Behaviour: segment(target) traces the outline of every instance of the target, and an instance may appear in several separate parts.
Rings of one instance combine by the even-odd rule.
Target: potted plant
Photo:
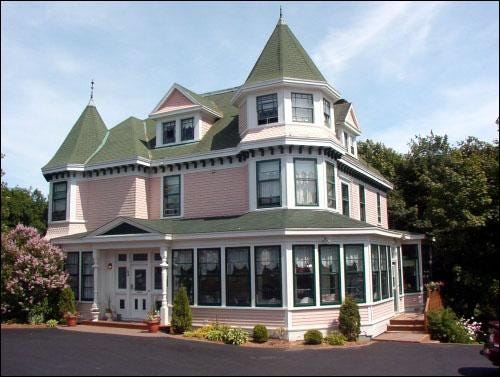
[[[78,313],[76,309],[76,305],[73,290],[69,287],[63,289],[60,295],[59,300],[59,311],[64,319],[65,318],[67,325],[71,327],[76,326],[77,322],[77,317]]]
[[[107,321],[112,321],[113,313],[111,306],[111,299],[109,295],[108,298],[108,303],[107,307],[105,311],[105,316]]]
[[[151,333],[155,333],[159,331],[160,321],[160,317],[158,311],[156,311],[153,307],[147,314],[144,322],[146,323],[148,327],[148,331]]]

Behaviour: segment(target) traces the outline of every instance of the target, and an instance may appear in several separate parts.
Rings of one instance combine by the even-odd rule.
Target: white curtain
[[[297,268],[308,268],[312,270],[313,267],[312,262],[312,255],[311,248],[306,246],[302,247],[295,247],[294,251],[295,257],[295,264]]]
[[[208,272],[213,272],[218,268],[219,264],[219,250],[199,250],[200,256],[199,260],[200,262],[200,271],[202,274],[206,274]]]
[[[316,165],[314,160],[304,160],[306,161],[297,160],[295,162],[296,192],[297,204],[304,205],[312,205],[317,203],[316,183]]]
[[[227,267],[227,271],[226,271],[229,275],[233,274],[235,268],[240,270],[246,266],[248,267],[248,249],[231,249],[227,255],[227,259],[226,263]]]
[[[271,270],[276,268],[279,260],[278,256],[279,252],[277,249],[269,248],[260,249],[256,250],[255,257],[257,262],[256,265],[256,274],[262,274],[264,267]]]

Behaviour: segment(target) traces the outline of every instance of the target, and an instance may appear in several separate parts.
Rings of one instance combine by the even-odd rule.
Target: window
[[[81,301],[92,301],[94,296],[94,289],[93,284],[94,286],[93,265],[93,252],[82,252],[82,286]]]
[[[380,224],[382,220],[381,219],[381,208],[380,197],[380,193],[377,192],[377,207],[378,223]]]
[[[182,119],[181,122],[181,141],[193,140],[194,138],[194,118],[189,118],[187,119]]]
[[[268,161],[261,161],[257,162],[257,207],[259,208],[274,207],[281,206],[281,160],[272,160]]]
[[[405,293],[412,292],[419,292],[419,279],[420,281],[419,272],[418,249],[418,244],[410,244],[408,245],[402,245],[403,267],[403,273],[404,289]]]
[[[166,122],[162,123],[163,129],[163,144],[175,143],[176,139],[176,121],[169,121],[171,122]]]
[[[162,261],[162,257],[161,257],[160,253],[155,253],[154,256],[154,260],[157,261]]]
[[[323,101],[324,119],[325,126],[330,127],[331,127],[331,109],[330,102],[325,99]]]
[[[294,159],[295,171],[295,186],[296,206],[318,206],[317,189],[317,178],[316,159]]]
[[[365,194],[365,187],[362,185],[360,185],[359,188],[360,208],[360,220],[362,221],[366,221],[366,213]]]
[[[386,246],[379,246],[380,254],[380,269],[381,273],[382,293],[382,299],[385,299],[389,297],[389,281],[388,266],[388,262],[389,260],[387,251],[388,251]]]
[[[173,263],[172,270],[172,293],[174,298],[181,286],[185,286],[188,296],[190,305],[193,305],[194,301],[194,290],[193,277],[194,273],[193,260],[193,249],[174,249],[172,252],[172,259]]]
[[[351,140],[350,146],[351,154],[353,154],[354,156],[355,152],[355,146],[354,148],[355,142],[355,137],[353,136],[352,135]]]
[[[364,251],[363,245],[344,245],[345,269],[345,290],[347,295],[351,295],[358,303],[365,303],[365,288],[364,265]]]
[[[340,291],[340,251],[338,245],[319,245],[320,263],[320,288],[321,294],[320,301],[322,305],[333,304],[340,304],[341,300]]]
[[[237,248],[226,248],[226,306],[251,306],[250,283],[250,249],[247,247],[241,247]]]
[[[126,262],[127,260],[127,254],[118,254],[118,261],[121,262]]]
[[[371,247],[371,251],[372,273],[372,289],[373,301],[381,301],[381,292],[380,269],[380,261],[379,250],[378,245],[373,245],[372,243]]]
[[[164,177],[164,198],[163,202],[164,210],[164,217],[176,216],[180,216],[180,194],[181,190],[180,185],[180,175],[176,175],[174,176],[168,176]]]
[[[198,305],[221,305],[221,272],[220,253],[220,249],[198,249]]]
[[[277,93],[261,96],[257,96],[256,99],[257,109],[258,125],[273,123],[278,122],[278,112]]]
[[[52,221],[57,221],[66,220],[67,193],[67,182],[59,182],[53,183],[53,187],[52,216]]]
[[[304,246],[293,246],[294,278],[294,306],[315,306],[315,276],[314,245],[306,245]]]
[[[347,133],[345,131],[344,133],[344,146],[347,150],[348,147],[348,143],[349,137]]]
[[[68,280],[69,285],[73,291],[75,298],[75,300],[79,300],[79,252],[68,252],[66,258],[65,265],[65,269],[69,276],[69,282]]]
[[[292,101],[292,120],[295,122],[303,122],[312,123],[314,122],[313,113],[313,94],[291,93]]]
[[[133,254],[133,261],[147,261],[148,259],[148,254],[146,253],[141,253],[139,254]]]
[[[326,167],[327,193],[327,204],[329,208],[336,208],[336,199],[335,178],[334,167],[332,164],[328,163],[327,162]]]
[[[350,212],[349,205],[350,207],[349,200],[349,188],[347,184],[343,183],[342,183],[341,187],[342,195],[342,207],[343,215],[348,216],[350,216]]]
[[[396,248],[398,261],[399,279],[399,294],[403,294],[403,272],[401,258],[401,249],[399,246]]]
[[[118,267],[118,289],[127,289],[127,268],[125,267]]]
[[[154,289],[157,290],[162,290],[162,267],[157,266],[155,267],[154,268]]]
[[[256,306],[282,306],[282,291],[281,256],[281,250],[280,246],[271,246],[269,247],[255,247],[255,274]]]

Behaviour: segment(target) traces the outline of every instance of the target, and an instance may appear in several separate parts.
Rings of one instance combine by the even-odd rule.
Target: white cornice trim
[[[166,111],[157,113],[153,113],[148,116],[149,119],[153,119],[155,120],[159,118],[161,118],[183,114],[193,112],[197,112],[201,110],[202,110],[202,106],[198,105],[194,105],[192,106],[180,109],[170,111]]]
[[[356,166],[349,162],[341,158],[339,160],[345,165],[355,170],[364,175],[369,177],[378,183],[392,190],[393,189],[393,185],[385,182],[381,180],[370,172],[357,166]]]

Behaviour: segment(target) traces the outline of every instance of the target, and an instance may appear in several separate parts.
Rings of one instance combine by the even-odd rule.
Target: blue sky
[[[420,3],[284,2],[146,2],[80,3],[1,2],[1,151],[7,156],[1,161],[8,186],[37,187],[47,194],[48,186],[39,170],[54,154],[89,101],[90,79],[95,79],[95,103],[109,129],[130,116],[145,118],[175,81],[199,93],[237,86],[243,83],[274,28],[282,5],[286,22],[330,83],[354,104],[363,133],[361,139],[373,139],[404,153],[408,142],[415,134],[448,134],[452,143],[472,135],[489,142],[498,137],[495,122],[499,114],[499,2]]]

